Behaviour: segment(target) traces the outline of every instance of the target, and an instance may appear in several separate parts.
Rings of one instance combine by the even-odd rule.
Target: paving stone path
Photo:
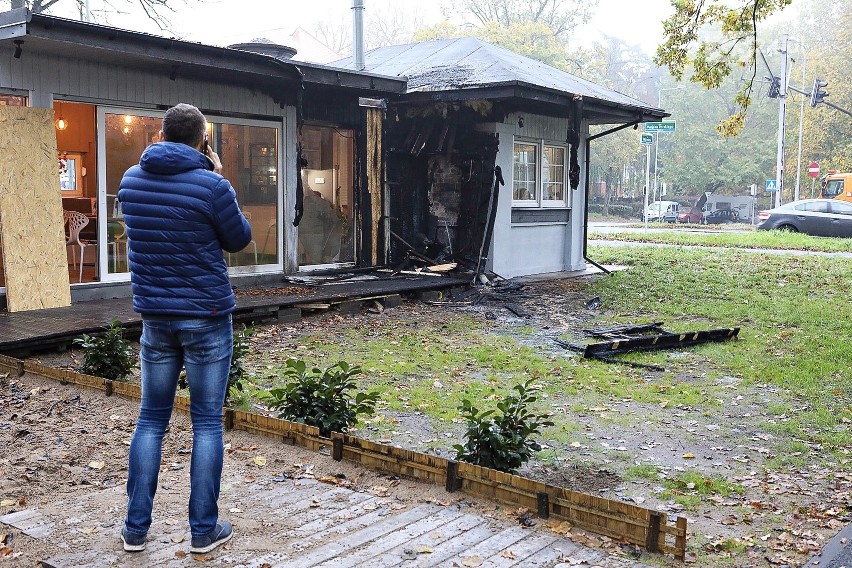
[[[49,539],[69,552],[55,554],[42,560],[42,566],[60,568],[84,567],[213,566],[306,568],[311,567],[476,567],[560,567],[645,568],[645,565],[595,549],[586,548],[558,536],[543,527],[526,528],[482,515],[458,503],[446,506],[432,503],[401,505],[393,500],[308,479],[279,481],[270,478],[253,483],[241,496],[242,509],[230,511],[244,514],[235,524],[235,536],[229,543],[208,555],[190,555],[186,523],[170,520],[184,517],[185,502],[179,491],[162,490],[156,499],[156,516],[145,552],[131,554],[123,552],[118,537],[125,499],[123,486],[99,491],[71,500],[33,507],[0,517],[0,522],[13,526],[33,538]],[[239,483],[240,479],[226,479],[225,483]]]

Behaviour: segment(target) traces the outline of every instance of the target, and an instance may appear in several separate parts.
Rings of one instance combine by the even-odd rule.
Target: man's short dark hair
[[[165,141],[185,144],[197,148],[205,137],[206,119],[196,106],[185,103],[181,103],[168,109],[165,113],[163,118],[162,129]]]

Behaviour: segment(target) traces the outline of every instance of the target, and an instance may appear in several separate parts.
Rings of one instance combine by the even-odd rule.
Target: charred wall
[[[465,266],[474,267],[484,235],[493,180],[498,141],[495,135],[476,130],[478,125],[494,121],[488,114],[474,108],[434,105],[420,108],[397,108],[389,112],[386,141],[391,240],[389,258],[392,266],[429,264],[428,259],[438,262],[456,261]]]

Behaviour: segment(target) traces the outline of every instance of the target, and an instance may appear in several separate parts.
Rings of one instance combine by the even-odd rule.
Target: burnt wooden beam
[[[737,337],[741,328],[737,327],[680,333],[667,333],[590,344],[585,347],[584,357],[591,358],[607,357],[615,354],[636,351],[646,351],[685,347],[702,343],[727,341]]]
[[[634,325],[626,325],[603,329],[583,329],[584,332],[590,335],[600,337],[607,337],[615,334],[624,335],[653,332],[658,332],[662,331],[663,322],[653,322],[653,323]]]

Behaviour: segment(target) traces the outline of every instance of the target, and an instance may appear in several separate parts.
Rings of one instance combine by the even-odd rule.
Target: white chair
[[[118,255],[121,254],[121,249],[123,246],[126,255],[127,250],[126,231],[126,226],[124,222],[113,218],[113,222],[117,224],[120,228],[120,233],[118,233],[118,227],[116,227],[116,233],[113,237],[113,240],[108,243],[108,248],[112,257],[112,272],[116,274],[117,270]]]
[[[277,238],[277,219],[273,217],[270,221],[268,227],[264,242],[262,249],[265,255],[267,253],[267,247],[270,236],[273,235]],[[277,244],[276,247],[277,250]]]
[[[254,239],[252,239],[249,244],[253,247],[254,261],[255,266],[258,264],[257,245]],[[243,211],[244,216],[251,226],[252,215],[250,211]],[[231,258],[231,254],[229,251],[228,256],[228,265],[232,266]]]
[[[82,213],[75,211],[70,211],[64,210],[64,219],[69,231],[66,236],[66,247],[72,246],[72,266],[77,266],[75,246],[79,246],[80,250],[79,275],[78,282],[82,282],[82,277],[85,254],[85,249],[90,243],[80,239],[80,233],[83,228],[87,226],[89,222],[89,218]]]

